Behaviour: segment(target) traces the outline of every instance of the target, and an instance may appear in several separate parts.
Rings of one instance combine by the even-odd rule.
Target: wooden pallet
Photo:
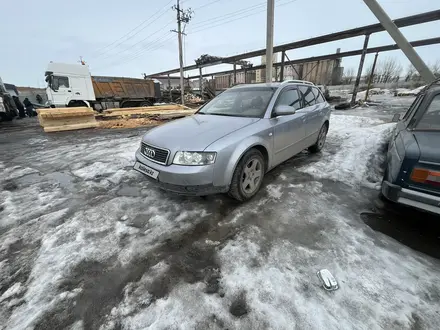
[[[96,128],[98,124],[95,118],[95,112],[91,108],[83,107],[73,107],[71,108],[59,108],[37,109],[38,117],[39,121],[45,132],[52,132],[83,129],[88,128]]]
[[[42,109],[37,110],[39,121],[45,132],[54,132],[98,127],[103,128],[132,127],[147,126],[153,123],[159,124],[169,120],[180,118],[194,114],[195,110],[179,105],[170,104],[172,105],[162,105],[146,107],[109,109],[99,113],[87,107],[58,108]],[[133,123],[129,123],[130,119]],[[113,124],[108,122],[114,122]]]

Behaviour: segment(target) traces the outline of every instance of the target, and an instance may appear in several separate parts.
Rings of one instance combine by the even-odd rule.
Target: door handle
[[[71,90],[68,90],[68,92],[71,92]]]

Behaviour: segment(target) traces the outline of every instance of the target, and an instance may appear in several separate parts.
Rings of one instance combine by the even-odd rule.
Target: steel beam
[[[290,43],[283,44],[275,47],[274,46],[273,53],[299,48],[330,42],[380,32],[385,30],[381,24],[379,23],[370,25],[334,33]],[[405,17],[394,20],[394,24],[398,27],[404,27],[440,20],[440,9],[415,15]],[[266,48],[254,51],[223,58],[222,61],[232,63],[236,61],[264,55],[266,52]],[[148,75],[147,77],[164,75],[178,73],[180,69],[174,69]],[[184,68],[185,71],[193,70],[199,67],[196,65],[192,65]]]
[[[170,76],[168,73],[168,84],[169,92],[170,102],[172,102],[172,92],[171,83]]]
[[[378,3],[376,0],[364,0],[365,3],[377,18],[402,51],[408,59],[417,70],[426,83],[430,83],[436,79],[436,78],[425,63],[410,44],[395,24],[387,14]]]
[[[379,53],[376,53],[373,64],[368,83],[366,92],[365,99],[364,101],[366,102],[368,98],[370,89],[374,78],[374,74],[377,62],[377,60]]]
[[[285,55],[285,51],[282,51],[281,60],[280,76],[280,80],[281,82],[284,81],[284,69]]]
[[[203,100],[203,78],[202,69],[200,66],[199,71],[199,91],[202,98]]]
[[[363,49],[356,50],[338,53],[334,53],[325,55],[286,61],[284,65],[291,65],[324,60],[331,60],[346,57],[357,56],[362,55]],[[411,42],[412,47],[426,46],[436,44],[440,44],[440,37],[432,38],[415,41]],[[389,45],[369,48],[366,50],[366,54],[396,50],[400,48],[395,44]],[[209,75],[213,75],[229,74],[233,73],[233,70],[228,70],[215,73],[210,73]],[[252,66],[252,70],[264,69],[266,65]],[[190,79],[198,78],[199,75],[187,77]],[[281,66],[281,63],[274,63],[274,66]],[[239,72],[243,71],[243,68],[236,71]],[[209,76],[206,74],[202,76]]]
[[[352,95],[351,103],[353,106],[356,101],[357,94],[362,74],[365,57],[367,53],[369,39],[370,35],[368,33],[365,37],[364,44],[362,51],[357,75]]]

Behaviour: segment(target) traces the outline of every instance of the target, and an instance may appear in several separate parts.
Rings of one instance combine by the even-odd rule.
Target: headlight
[[[206,165],[213,164],[215,161],[216,157],[216,153],[214,152],[194,152],[180,151],[175,154],[175,156],[173,162],[173,164],[182,165]]]

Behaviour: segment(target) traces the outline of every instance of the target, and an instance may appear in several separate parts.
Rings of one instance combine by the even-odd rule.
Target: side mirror
[[[295,108],[285,105],[277,105],[275,108],[274,114],[277,116],[281,116],[290,115],[294,114],[296,112]]]
[[[393,119],[392,117],[392,122],[396,122],[400,121],[400,114],[394,114]]]

